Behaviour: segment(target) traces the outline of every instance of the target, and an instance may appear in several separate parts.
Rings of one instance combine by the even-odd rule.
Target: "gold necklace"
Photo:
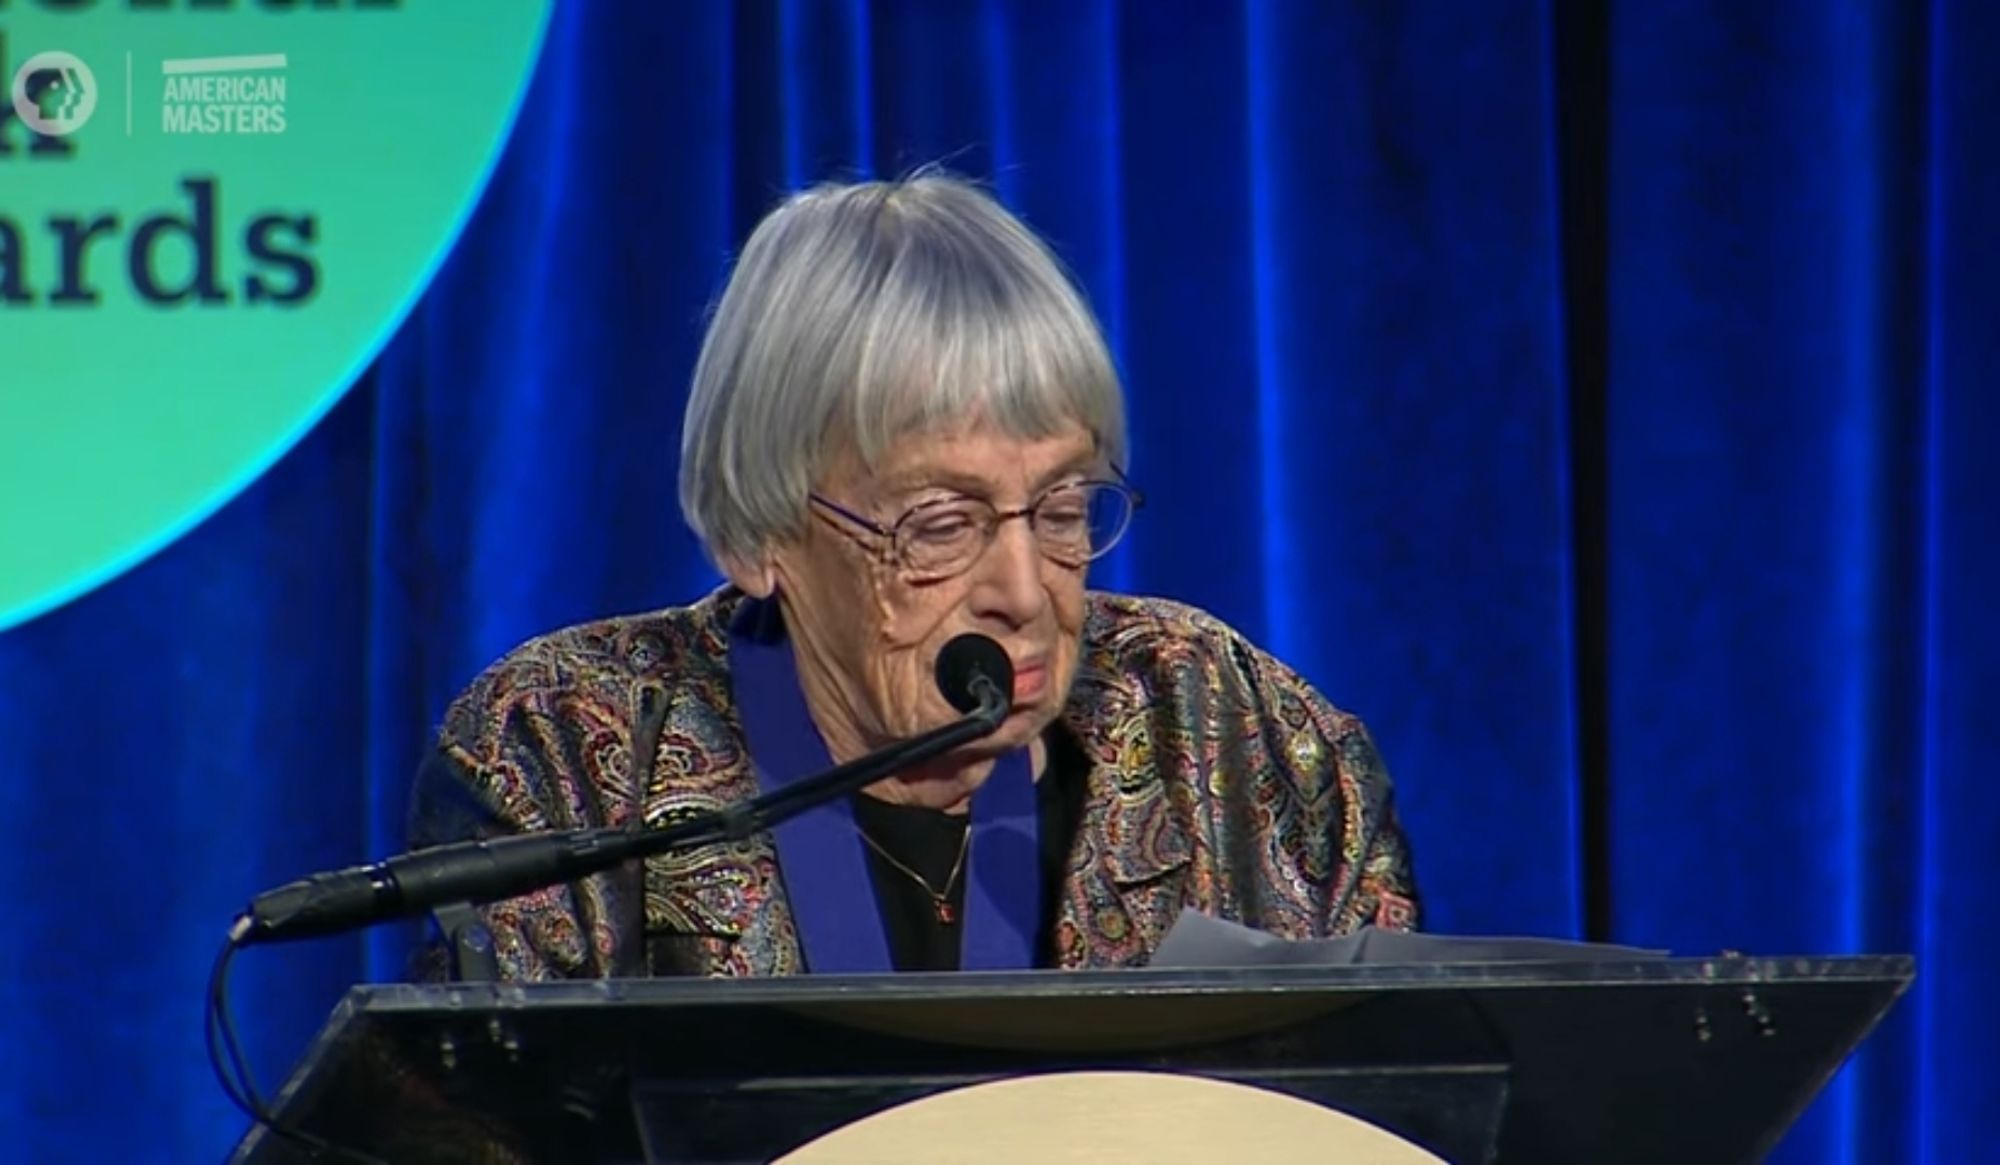
[[[954,864],[942,889],[934,888],[927,879],[891,854],[864,829],[857,825],[856,831],[864,842],[895,869],[916,882],[932,900],[938,922],[945,926],[957,925],[958,911],[950,901],[951,892],[961,874],[969,848],[970,826],[968,821]]]

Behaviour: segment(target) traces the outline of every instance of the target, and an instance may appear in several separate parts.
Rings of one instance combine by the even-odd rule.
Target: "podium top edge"
[[[1907,955],[1672,958],[1585,962],[1524,962],[1227,968],[1137,968],[1072,971],[952,972],[738,978],[644,978],[527,983],[361,984],[351,988],[344,1008],[372,1012],[469,1008],[598,1006],[611,1002],[646,1005],[888,1000],[917,997],[940,1000],[1003,995],[1021,998],[1048,996],[1212,995],[1245,993],[1320,993],[1343,990],[1376,992],[1572,988],[1642,988],[1873,983],[1903,992],[1915,976],[1914,959]]]

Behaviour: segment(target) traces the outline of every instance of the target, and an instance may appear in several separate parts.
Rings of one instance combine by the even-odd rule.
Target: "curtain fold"
[[[2000,38],[2000,8],[1972,3],[1314,5],[764,0],[680,6],[582,1],[558,5],[521,120],[478,210],[420,307],[349,398],[267,476],[175,546],[87,597],[0,636],[0,864],[21,928],[0,964],[0,1121],[27,1160],[213,1159],[241,1130],[205,1070],[197,1022],[206,969],[228,919],[260,888],[399,849],[407,784],[445,702],[509,646],[566,622],[691,600],[717,581],[676,511],[679,419],[706,309],[749,228],[789,188],[939,163],[986,181],[1056,247],[1104,320],[1129,387],[1135,479],[1149,503],[1097,582],[1201,604],[1274,650],[1372,728],[1396,780],[1434,929],[1602,938],[1704,953],[1915,952],[1918,985],[1777,1154],[1781,1162],[1962,1162],[1981,1158],[1985,1059],[2000,1023],[1984,970],[2000,900],[2000,797],[1985,779],[2000,740],[1978,697],[2000,688],[1999,529],[2000,369],[2000,80],[1985,61]],[[236,997],[269,1088],[351,981],[399,976],[411,933],[389,929],[244,957]]]

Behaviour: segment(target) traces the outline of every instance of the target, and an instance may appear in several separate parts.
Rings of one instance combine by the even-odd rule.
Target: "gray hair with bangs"
[[[981,188],[935,171],[921,171],[905,180],[818,186],[791,197],[762,221],[745,245],[710,323],[694,375],[684,423],[679,489],[683,514],[717,561],[755,562],[773,544],[803,532],[809,492],[832,458],[851,452],[868,468],[898,439],[985,425],[1017,439],[1043,439],[1076,424],[1092,434],[1103,457],[1122,467],[1126,440],[1122,391],[1097,322],[1054,255]]]

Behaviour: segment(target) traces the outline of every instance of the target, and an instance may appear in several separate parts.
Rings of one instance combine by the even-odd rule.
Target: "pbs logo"
[[[58,137],[75,133],[90,120],[97,106],[98,88],[94,74],[83,60],[67,52],[49,51],[36,54],[22,63],[12,77],[11,94],[14,110],[24,124],[39,134]]]

